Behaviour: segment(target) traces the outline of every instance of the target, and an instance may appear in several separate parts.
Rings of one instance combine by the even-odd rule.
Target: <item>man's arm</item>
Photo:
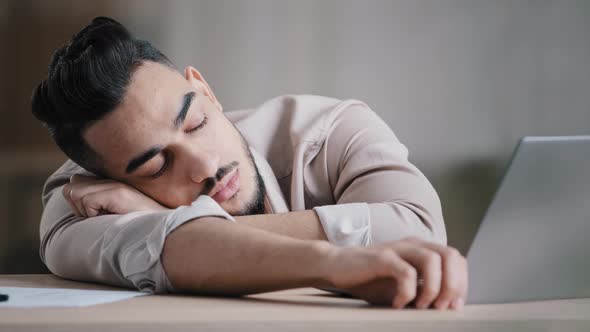
[[[276,214],[237,216],[233,218],[240,224],[282,235],[304,240],[328,240],[325,232],[316,213],[312,210],[299,211]]]
[[[408,159],[408,150],[397,138],[389,126],[364,104],[358,103],[346,108],[336,115],[332,124],[325,129],[328,135],[316,157],[308,167],[308,181],[313,181],[313,176],[324,177],[328,173],[330,188],[323,188],[325,196],[333,196],[337,204],[318,207],[308,210],[272,215],[260,215],[236,217],[236,221],[257,228],[302,239],[327,240],[341,246],[377,244],[412,236],[446,245],[446,234],[440,201],[436,192],[428,180]]]
[[[187,222],[168,235],[162,254],[162,262],[170,281],[178,291],[193,292],[204,294],[241,295],[299,287],[324,286],[328,285],[328,271],[326,271],[326,259],[331,245],[324,241],[300,240],[217,218],[204,217],[197,221]]]
[[[439,309],[460,308],[467,294],[467,271],[465,259],[454,249],[413,238],[409,238],[372,248],[355,247],[349,248],[337,247],[325,241],[300,240],[213,218],[203,218],[199,221],[186,223],[168,236],[162,255],[162,261],[168,276],[175,288],[185,292],[195,292],[201,294],[228,295],[234,296],[299,287],[333,287],[350,290],[350,294],[366,300],[371,303],[403,308],[413,300],[417,308],[426,308],[431,305]],[[417,276],[424,278],[422,291],[418,292]]]
[[[440,201],[435,190],[426,177],[408,159],[408,150],[398,139],[388,125],[366,105],[359,102],[355,105],[351,105],[339,111],[331,125],[326,129],[327,137],[321,149],[309,167],[308,174],[328,174],[331,192],[337,204],[315,208],[331,242],[346,245],[374,245],[390,241],[394,241],[410,236],[445,245],[447,239]]]
[[[124,214],[108,214],[85,218],[76,215],[62,193],[63,186],[68,183],[71,174],[88,173],[69,160],[47,180],[43,190],[43,211],[40,227],[40,257],[52,273],[70,279],[102,283],[159,293],[174,291],[165,274],[160,261],[160,256],[166,236],[177,227],[188,221],[203,217],[218,217],[234,220],[216,202],[207,196],[200,196],[192,205],[159,211],[140,211]]]
[[[104,283],[154,292],[193,292],[201,294],[241,295],[289,288],[327,285],[326,259],[329,244],[324,241],[304,241],[241,225],[226,219],[215,217],[217,208],[221,209],[209,196],[201,196],[190,206],[185,206],[172,210],[131,212],[123,215],[111,214],[92,217],[75,217],[62,194],[62,187],[57,186],[46,194],[49,198],[45,207],[42,223],[44,227],[52,220],[59,221],[46,233],[42,232],[42,258],[53,273],[66,278]],[[50,186],[57,183],[52,179]]]
[[[434,301],[436,308],[461,307],[450,303],[466,297],[466,267],[464,259],[453,249],[410,238],[376,248],[340,248],[323,241],[299,240],[216,218],[206,217],[203,211],[212,215],[219,206],[207,196],[200,196],[192,206],[184,206],[174,210],[153,212],[141,211],[118,215],[103,215],[87,218],[76,218],[61,192],[62,186],[69,178],[62,169],[49,179],[44,189],[44,211],[41,226],[41,257],[53,273],[66,278],[132,287],[151,292],[175,291],[174,285],[185,291],[207,294],[240,295],[303,286],[345,288],[371,303],[392,305],[397,308],[403,307],[414,299],[425,306]],[[419,274],[425,277],[425,287],[420,294],[416,293],[416,278]],[[233,218],[221,210],[220,217]],[[171,277],[167,277],[164,266]]]
[[[100,179],[76,174],[70,178],[70,183],[63,186],[62,192],[74,213],[81,217],[96,217],[100,211],[107,211],[113,214],[124,215],[131,212],[148,210],[157,211],[163,211],[168,209],[142,193],[127,185],[110,179]],[[300,239],[315,240],[328,240],[317,215],[313,210],[306,210],[276,214],[235,216],[235,220],[244,225]]]

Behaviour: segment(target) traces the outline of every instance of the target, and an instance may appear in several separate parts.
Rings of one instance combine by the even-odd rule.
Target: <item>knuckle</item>
[[[84,206],[84,207],[91,204],[92,202],[92,198],[89,196],[85,196],[80,199],[81,204]]]
[[[67,184],[63,186],[62,191],[63,196],[67,198],[68,197],[69,197],[70,184]]]
[[[440,255],[437,253],[433,251],[429,251],[428,253],[425,253],[425,261],[429,268],[430,267],[440,266],[441,264],[442,259]]]
[[[416,288],[412,287],[406,283],[407,284],[401,283],[399,283],[398,286],[397,293],[400,299],[404,301],[404,302],[408,302],[415,298],[417,294],[417,292]]]
[[[381,264],[388,265],[392,263],[393,259],[393,253],[389,250],[380,250],[376,252],[375,257],[376,261]]]
[[[410,266],[408,266],[400,269],[399,279],[405,282],[409,282],[413,280],[417,280],[417,273],[416,269]]]
[[[455,248],[451,247],[447,247],[444,251],[443,256],[444,256],[446,260],[459,260],[463,259],[463,257],[459,251]]]
[[[71,200],[74,201],[79,201],[82,197],[80,195],[79,191],[73,190],[73,188],[70,188],[68,194]]]

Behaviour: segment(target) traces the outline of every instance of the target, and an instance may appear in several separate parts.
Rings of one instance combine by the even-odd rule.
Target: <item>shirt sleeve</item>
[[[329,205],[312,208],[318,215],[329,241],[341,246],[368,246],[412,236],[446,245],[447,240],[440,201],[436,191],[427,179],[408,159],[408,150],[399,140],[386,123],[365,104],[358,103],[342,109],[334,117],[323,145],[315,159],[321,161],[310,167],[315,167],[315,172],[325,167],[336,205]]]
[[[214,216],[236,221],[209,196],[202,195],[190,205],[164,211],[140,211],[122,215],[102,215],[88,218],[76,217],[62,194],[62,186],[69,182],[69,178],[73,173],[72,161],[69,161],[47,180],[43,190],[43,210],[40,229],[40,257],[52,273],[64,278],[137,289],[143,292],[154,293],[177,292],[168,279],[160,259],[166,236],[185,222],[204,216]]]

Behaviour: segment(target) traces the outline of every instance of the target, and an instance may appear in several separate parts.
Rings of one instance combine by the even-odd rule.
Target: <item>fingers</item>
[[[423,282],[417,298],[415,302],[416,308],[420,309],[424,309],[429,307],[431,303],[435,300],[441,291],[442,278],[442,260],[438,252],[422,247],[410,246],[406,246],[397,251],[402,258],[409,262],[418,270],[418,274]]]
[[[124,183],[108,179],[99,179],[91,177],[75,175],[71,177],[71,182],[65,185],[62,190],[63,195],[74,212],[77,216],[88,217],[96,216],[105,211],[110,213],[121,214],[137,211],[148,210],[152,211],[161,210],[166,210],[166,208],[138,190]]]
[[[403,308],[416,297],[417,287],[417,273],[416,269],[402,258],[395,252],[391,250],[384,250],[379,253],[377,257],[378,260],[382,269],[379,273],[379,277],[392,277],[394,282],[396,283],[396,295],[393,299],[392,304],[393,307],[399,309]]]
[[[348,293],[359,298],[363,299],[372,304],[382,306],[392,306],[392,300],[396,294],[396,283],[394,279],[390,278],[381,278],[359,286],[347,290]]]
[[[71,196],[72,188],[66,184],[62,188],[62,194],[66,200],[72,211],[77,216],[82,216],[82,215],[78,209],[78,208],[74,203],[71,198]]]
[[[62,193],[75,214],[78,216],[89,217],[88,212],[83,203],[82,199],[88,195],[99,192],[112,189],[116,187],[117,183],[111,180],[98,180],[93,177],[84,176],[76,174],[70,178],[71,182],[65,185],[62,190]]]
[[[83,202],[83,198],[91,194],[107,190],[109,190],[114,186],[111,184],[105,184],[91,185],[78,183],[74,184],[71,183],[64,186],[63,192],[67,195],[66,199],[69,201],[70,205],[75,207],[75,211],[77,211],[77,215],[87,217],[86,209],[84,207]]]
[[[110,209],[108,205],[109,203],[108,194],[105,193],[105,191],[97,191],[99,192],[94,192],[86,195],[80,199],[81,205],[86,216],[89,217],[93,217],[99,215],[101,211]]]
[[[420,309],[432,306],[438,309],[461,309],[467,296],[468,283],[466,259],[454,248],[422,240],[418,238],[411,237],[377,247],[384,252],[396,253],[397,257],[411,266],[414,272],[413,282],[406,280],[398,280],[400,294],[395,300],[397,308],[403,308],[414,299],[416,308]],[[418,276],[420,276],[422,283],[420,288],[416,289]],[[410,271],[406,266],[400,264],[400,269]],[[412,273],[406,273],[405,277],[410,278]],[[390,259],[391,264],[399,264],[395,261]],[[392,274],[404,275],[403,272],[398,272]],[[413,292],[406,287],[414,287]],[[386,257],[380,250],[379,255]],[[395,275],[389,276],[397,280]]]
[[[446,308],[458,309],[462,308],[466,298],[468,289],[467,262],[457,249],[418,239],[411,239],[410,241],[416,243],[422,248],[426,248],[437,254],[441,262],[441,270],[440,291],[437,295],[433,303],[435,308],[440,309],[448,309]],[[428,263],[425,260],[423,264],[436,264],[431,261]],[[420,298],[419,303],[423,305],[424,298]],[[424,274],[425,284],[428,277]],[[430,268],[425,269],[430,271]]]

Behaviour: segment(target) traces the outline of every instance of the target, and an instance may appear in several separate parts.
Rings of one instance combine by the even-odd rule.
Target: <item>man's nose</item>
[[[197,153],[193,152],[189,161],[189,175],[192,181],[196,183],[200,183],[206,179],[212,177],[214,178],[219,168],[219,164],[220,158],[218,154],[213,151],[206,151],[202,150]]]

